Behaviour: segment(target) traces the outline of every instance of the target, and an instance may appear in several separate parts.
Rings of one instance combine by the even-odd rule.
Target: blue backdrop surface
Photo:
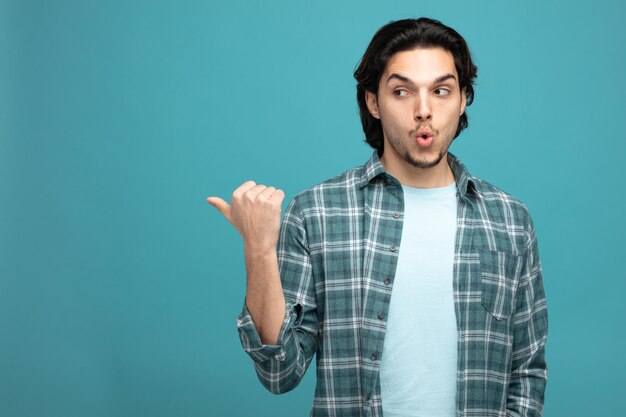
[[[284,189],[287,202],[298,192],[365,162],[371,153],[359,124],[352,74],[374,31],[392,19],[426,16],[442,20],[466,37],[480,71],[475,102],[468,110],[471,125],[450,148],[474,173],[526,202],[536,223],[551,323],[547,352],[549,376],[544,416],[615,416],[623,409],[626,339],[626,279],[620,259],[626,251],[624,218],[626,200],[621,172],[625,161],[624,115],[626,44],[626,9],[622,2],[478,1],[273,1],[4,1],[0,8],[0,415],[13,417],[48,416],[308,416],[313,394],[313,367],[296,391],[275,397],[260,385],[237,337],[235,321],[243,302],[245,283],[242,242],[237,232],[204,199],[212,194],[227,198],[246,179]]]

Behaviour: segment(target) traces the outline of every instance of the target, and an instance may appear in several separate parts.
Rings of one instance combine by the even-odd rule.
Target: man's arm
[[[286,210],[280,230],[275,239],[265,239],[266,244],[260,245],[259,234],[272,235],[273,228],[266,228],[267,224],[277,220],[280,225],[280,211],[264,218],[258,215],[238,224],[240,232],[246,229],[240,225],[248,222],[248,233],[244,233],[244,248],[248,281],[245,301],[237,322],[241,342],[244,349],[252,359],[259,379],[266,388],[276,394],[289,391],[299,384],[317,349],[317,332],[318,326],[311,261],[304,225],[294,198]],[[241,212],[260,210],[246,207],[241,202],[257,200],[251,196],[242,199],[242,192],[233,193],[233,212],[238,205]],[[218,206],[223,200],[212,197],[210,203],[216,206],[232,223],[237,221],[227,209],[223,210]],[[249,182],[243,184],[240,188],[250,187]],[[276,239],[279,246],[276,251]]]
[[[279,333],[285,314],[285,301],[280,280],[278,262],[276,249],[266,252],[257,252],[254,247],[245,246],[244,251],[247,274],[246,298],[245,304],[254,323],[263,344],[276,345],[278,340]]]
[[[547,379],[547,366],[545,360],[545,348],[548,326],[547,308],[543,283],[542,270],[535,231],[532,220],[529,215],[529,241],[525,255],[525,263],[518,291],[516,311],[514,317],[514,336],[511,378],[508,391],[507,406],[507,416],[516,417],[541,416],[543,410],[544,396]]]
[[[275,343],[283,320],[285,306],[276,257],[276,247],[279,233],[281,208],[284,197],[284,192],[275,188],[257,184],[253,181],[247,181],[234,191],[232,197],[232,206],[219,197],[207,197],[207,202],[217,208],[224,216],[239,232],[243,239],[247,273],[247,305],[264,343],[270,342]]]
[[[296,199],[293,199],[287,207],[283,221],[278,244],[277,258],[285,301],[285,309],[282,313],[282,324],[278,333],[278,341],[274,344],[264,344],[258,334],[254,321],[251,317],[245,302],[242,314],[238,317],[237,324],[242,345],[251,358],[259,379],[266,388],[273,393],[278,394],[290,391],[299,384],[317,349],[318,339],[318,324],[311,259],[304,225],[300,215]]]

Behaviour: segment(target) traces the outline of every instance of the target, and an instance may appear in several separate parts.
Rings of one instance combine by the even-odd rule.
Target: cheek
[[[446,106],[446,107],[441,109],[441,114],[443,115],[443,119],[445,119],[447,123],[454,124],[459,120],[460,116],[460,102],[459,105]]]
[[[407,119],[411,120],[411,113],[403,108],[397,108],[388,104],[387,106],[379,106],[379,113],[380,119],[383,124],[392,125],[401,125],[407,123]]]
[[[387,103],[385,109],[387,118],[395,120],[399,122],[405,122],[413,120],[415,115],[415,105],[407,100],[402,102],[398,101],[398,102]]]

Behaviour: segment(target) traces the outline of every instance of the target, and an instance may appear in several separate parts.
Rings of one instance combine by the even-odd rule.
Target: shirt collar
[[[453,172],[457,190],[464,199],[472,195],[482,197],[475,177],[471,176],[464,164],[454,155],[448,151],[447,156],[448,162]],[[375,149],[368,161],[362,166],[361,171],[359,185],[362,188],[375,178],[386,173],[386,172]]]

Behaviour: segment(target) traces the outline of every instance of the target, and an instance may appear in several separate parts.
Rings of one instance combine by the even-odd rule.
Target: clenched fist
[[[217,208],[232,225],[239,231],[247,248],[251,249],[256,252],[263,253],[276,250],[280,226],[280,218],[282,205],[285,195],[283,191],[270,186],[258,185],[253,181],[247,181],[238,187],[232,194],[232,206],[219,197],[208,197],[207,202]]]

